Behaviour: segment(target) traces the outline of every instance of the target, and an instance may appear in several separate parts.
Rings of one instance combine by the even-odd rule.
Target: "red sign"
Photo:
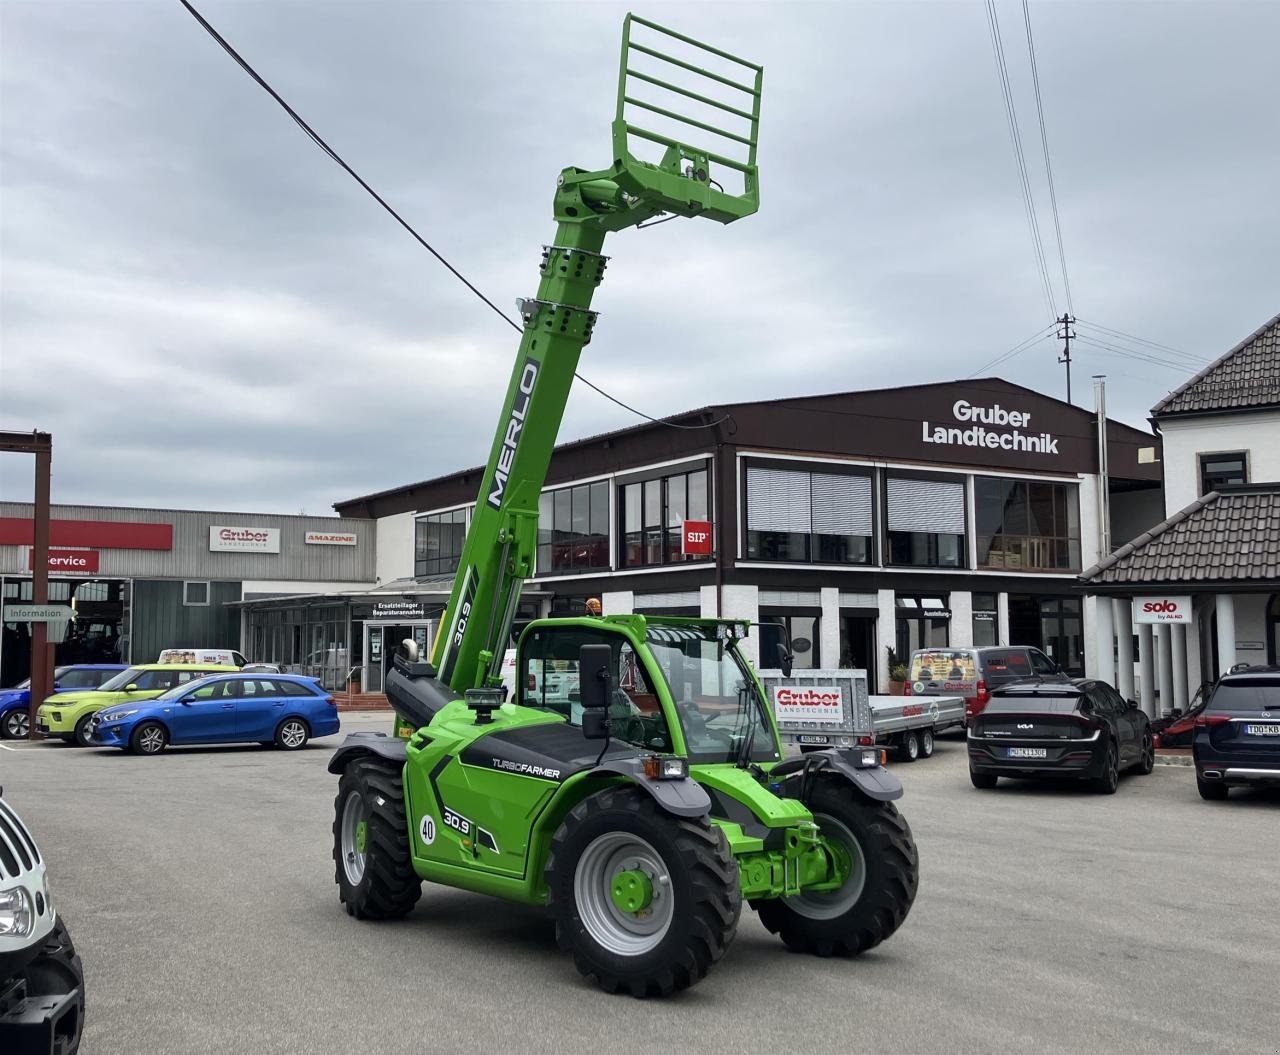
[[[50,520],[50,546],[74,547],[79,546],[101,549],[154,550],[170,551],[173,547],[173,525],[168,523],[136,523],[115,521]],[[30,518],[12,517],[0,517],[0,545],[33,545],[33,522]]]
[[[48,572],[53,573],[96,573],[99,569],[99,553],[94,550],[81,550],[49,549],[48,554]],[[35,559],[35,550],[31,549],[28,556],[28,568],[34,571]]]
[[[682,550],[684,555],[701,555],[708,556],[712,554],[712,526],[710,522],[704,521],[691,521],[685,520],[683,524],[683,545]]]

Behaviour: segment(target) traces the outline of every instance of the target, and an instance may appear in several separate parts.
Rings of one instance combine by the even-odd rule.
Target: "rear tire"
[[[990,790],[996,788],[998,784],[999,777],[995,774],[980,772],[970,768],[970,777],[973,787],[983,790]]]
[[[405,916],[420,899],[422,881],[413,870],[401,770],[363,757],[348,764],[340,778],[332,830],[334,842],[333,854],[340,899],[349,915],[359,919],[393,919]]]
[[[824,835],[847,848],[853,866],[845,885],[836,891],[751,902],[763,925],[793,950],[825,956],[852,956],[871,949],[892,935],[902,925],[914,901],[919,881],[919,857],[909,826],[891,803],[871,802],[847,786],[825,781],[812,796],[808,804]],[[848,888],[857,883],[856,893]]]
[[[89,714],[84,716],[76,722],[72,736],[72,741],[76,747],[90,747],[92,742],[89,737],[89,725],[93,715]]]
[[[85,986],[82,962],[73,945],[60,914],[53,930],[47,937],[36,958],[27,965],[24,972],[29,997],[60,997],[78,990],[75,1009],[58,1021],[55,1043],[63,1044],[54,1050],[71,1055],[78,1051],[83,1031],[85,1010]]]
[[[921,750],[919,740],[914,731],[908,731],[901,734],[897,754],[899,760],[906,763],[913,762],[919,758]]]
[[[1152,773],[1155,765],[1155,746],[1153,736],[1148,732],[1144,737],[1139,760],[1134,770],[1141,775],[1148,775]]]
[[[1118,755],[1115,741],[1109,741],[1103,770],[1101,774],[1090,782],[1091,789],[1099,794],[1109,795],[1115,793],[1118,788],[1119,780]]]
[[[1201,798],[1207,801],[1222,801],[1228,799],[1229,789],[1227,785],[1216,781],[1205,781],[1197,776],[1197,789]]]
[[[935,748],[935,735],[932,727],[926,727],[920,731],[919,735],[920,753],[920,757],[925,759],[929,758],[933,755]]]
[[[636,997],[664,996],[694,985],[721,958],[733,939],[742,905],[738,867],[723,833],[705,818],[679,818],[664,812],[646,792],[620,785],[588,796],[569,813],[554,835],[545,868],[549,908],[555,920],[558,945],[572,952],[577,970],[608,993],[624,992]],[[653,894],[645,907],[627,912],[611,899],[613,884],[625,873],[643,872]]]
[[[310,737],[310,730],[308,725],[303,719],[295,717],[283,719],[278,725],[274,735],[274,743],[279,749],[288,751],[299,750],[305,747]]]
[[[0,735],[5,739],[28,739],[30,730],[29,712],[25,709],[15,709],[6,713],[0,725]]]
[[[168,733],[162,724],[156,721],[147,721],[140,724],[132,733],[129,743],[130,750],[135,754],[152,755],[160,753],[167,745],[169,741]]]

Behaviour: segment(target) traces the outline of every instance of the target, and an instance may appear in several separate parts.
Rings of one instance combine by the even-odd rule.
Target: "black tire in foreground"
[[[73,1001],[57,1018],[54,1027],[53,1046],[49,1049],[65,1055],[73,1055],[78,1051],[83,1031],[85,1010],[85,984],[82,964],[60,915],[53,930],[45,940],[35,958],[28,962],[23,970],[28,998],[64,998],[70,994],[75,994]],[[5,1043],[4,1027],[0,1025],[0,1049],[9,1050]]]
[[[168,731],[159,721],[146,721],[138,725],[130,736],[129,746],[133,754],[152,755],[157,754],[164,750],[169,741]]]
[[[980,772],[970,768],[970,777],[972,785],[977,789],[986,790],[997,788],[999,777],[995,774]]]
[[[916,896],[919,878],[919,857],[909,826],[892,803],[871,802],[843,784],[823,782],[808,803],[823,834],[844,848],[852,867],[844,888],[828,893],[803,894],[796,897],[753,901],[752,906],[767,929],[778,934],[789,948],[822,956],[859,954],[875,947],[894,933],[904,921]]]
[[[333,852],[340,899],[349,915],[362,919],[393,919],[405,916],[420,899],[422,882],[412,866],[401,769],[363,757],[347,765],[339,781],[333,828],[334,847]]]
[[[1197,777],[1197,789],[1201,798],[1207,801],[1221,801],[1227,799],[1229,794],[1229,786],[1220,782],[1205,781]]]
[[[1098,777],[1092,779],[1090,783],[1092,790],[1099,794],[1113,795],[1119,787],[1119,768],[1117,748],[1114,741],[1109,742],[1102,772]]]
[[[30,726],[29,713],[24,709],[14,709],[6,713],[3,720],[0,724],[0,737],[7,739],[28,739]]]
[[[572,952],[577,970],[609,993],[624,992],[636,997],[665,996],[693,985],[724,955],[735,933],[741,909],[739,871],[724,835],[705,818],[678,818],[663,811],[649,795],[632,787],[611,787],[586,798],[571,811],[554,834],[544,871],[559,946]],[[625,882],[642,891],[631,909],[618,906],[613,890]]]

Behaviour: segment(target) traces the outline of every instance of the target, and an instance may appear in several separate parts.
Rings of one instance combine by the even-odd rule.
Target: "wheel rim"
[[[366,853],[361,847],[365,846],[366,824],[363,815],[364,811],[363,796],[358,792],[351,792],[344,803],[340,827],[340,850],[344,871],[350,884],[357,885],[362,881],[366,866]]]
[[[908,735],[905,743],[907,756],[913,759],[917,758],[920,750],[919,740],[913,735]]]
[[[154,753],[160,750],[164,745],[164,734],[158,727],[152,726],[143,730],[139,738],[139,747],[143,753]]]
[[[579,918],[591,938],[611,953],[624,956],[643,955],[658,946],[670,928],[674,915],[674,895],[668,869],[660,854],[645,840],[629,833],[611,832],[597,837],[586,847],[578,861],[574,877],[574,894]],[[626,911],[618,902],[625,900],[614,892],[619,884],[634,887],[637,876],[644,876],[643,884],[648,892],[637,912]]]
[[[837,818],[826,814],[815,813],[814,817],[824,837],[835,844],[834,848],[849,872],[845,882],[838,890],[802,894],[783,899],[785,904],[806,918],[826,920],[837,918],[850,910],[859,901],[865,887],[867,875],[866,858],[859,841],[850,828]]]
[[[934,738],[931,730],[925,730],[922,736],[922,748],[925,754],[931,753],[934,745]]]
[[[26,738],[29,734],[30,721],[28,712],[18,711],[10,714],[6,720],[6,730],[12,738],[17,739]]]
[[[284,725],[281,730],[281,739],[284,745],[289,748],[299,747],[305,741],[306,735],[305,729],[300,722],[292,721]]]

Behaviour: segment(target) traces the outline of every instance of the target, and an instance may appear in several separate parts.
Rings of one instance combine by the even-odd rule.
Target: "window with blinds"
[[[961,567],[965,565],[965,484],[959,481],[888,476],[886,480],[886,521],[889,563],[902,565],[933,567]]]
[[[749,466],[746,475],[746,506],[747,556],[753,559],[825,563],[870,563],[872,554],[873,488],[871,477],[864,476]]]

